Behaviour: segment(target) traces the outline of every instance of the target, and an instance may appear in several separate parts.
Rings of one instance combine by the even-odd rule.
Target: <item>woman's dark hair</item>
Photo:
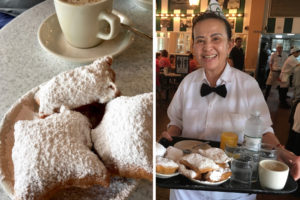
[[[242,38],[241,37],[237,37],[236,39],[235,37],[235,42],[240,41],[238,40],[242,41]]]
[[[162,55],[161,54],[160,52],[156,52],[156,58],[157,58]]]
[[[168,51],[166,50],[161,50],[161,56],[164,57],[168,57]]]
[[[191,52],[188,57],[190,58],[188,59],[193,59],[193,54]]]
[[[231,27],[228,21],[224,18],[220,16],[215,13],[211,12],[207,12],[203,13],[193,18],[192,36],[193,42],[194,40],[194,31],[193,33],[195,25],[199,22],[202,21],[209,19],[217,19],[223,22],[224,22],[226,29],[228,40],[231,40],[232,34]]]

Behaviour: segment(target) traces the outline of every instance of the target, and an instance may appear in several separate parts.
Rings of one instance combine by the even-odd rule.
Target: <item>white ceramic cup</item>
[[[99,44],[104,40],[110,40],[116,37],[120,30],[120,18],[112,13],[113,0],[54,0],[55,8],[59,23],[62,30],[64,36],[68,43],[75,47],[80,48],[89,48],[95,46]]]
[[[285,164],[282,162],[275,160],[263,160],[259,162],[259,175],[260,185],[264,188],[276,190],[280,190],[283,189],[286,183],[288,176],[289,171],[289,167]]]

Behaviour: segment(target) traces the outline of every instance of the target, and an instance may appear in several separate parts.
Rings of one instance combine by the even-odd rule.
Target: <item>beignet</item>
[[[178,167],[179,167],[177,163],[172,160],[165,158],[157,156],[156,159],[156,171],[157,173],[166,174],[171,174],[175,173],[178,169]]]
[[[205,179],[210,182],[218,182],[228,179],[231,175],[232,173],[230,169],[228,168],[220,168],[217,170],[212,171],[208,172],[205,176]]]
[[[26,120],[17,122],[14,127],[14,134],[15,140],[12,152],[12,157],[14,168],[14,176],[15,180],[14,187],[14,195],[15,199],[39,199],[43,200],[48,199],[58,190],[72,186],[79,187],[88,187],[94,185],[99,185],[107,187],[109,184],[109,176],[107,170],[96,154],[89,150],[92,146],[90,135],[90,124],[87,118],[78,112],[66,110],[63,106],[61,112],[52,115],[44,119],[37,119],[29,121]]]
[[[214,161],[208,158],[196,153],[193,153],[183,156],[179,162],[189,168],[193,170],[198,174],[200,174],[215,170],[220,168]]]
[[[153,93],[148,93],[130,97],[122,96],[114,99],[107,103],[105,113],[101,122],[96,128],[92,130],[92,139],[95,149],[103,161],[105,165],[112,174],[130,178],[142,178],[152,180],[152,117]]]
[[[156,142],[156,156],[163,157],[164,156],[166,152],[166,148],[162,145],[160,143]]]
[[[35,99],[39,105],[39,116],[44,117],[52,114],[58,111],[61,106],[64,105],[71,109],[78,108],[78,107],[96,102],[105,103],[109,101],[119,95],[119,92],[114,82],[115,80],[115,75],[110,66],[111,62],[111,58],[105,57],[95,61],[91,64],[86,66],[79,67],[69,71],[63,72],[54,77],[46,83],[40,87],[39,91],[35,94]]]
[[[191,179],[199,179],[201,178],[201,174],[197,174],[194,170],[188,169],[187,169],[185,165],[181,164],[179,164],[179,173]]]
[[[165,158],[166,158],[170,159],[176,162],[177,162],[182,158],[184,154],[182,150],[172,146],[170,146],[166,149]]]
[[[213,160],[215,163],[220,164],[226,163],[230,161],[231,160],[222,149],[213,147],[212,148],[206,149],[205,150],[201,149],[198,150],[200,154]]]

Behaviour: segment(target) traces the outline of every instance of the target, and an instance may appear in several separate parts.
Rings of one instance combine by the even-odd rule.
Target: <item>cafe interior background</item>
[[[255,77],[259,61],[260,46],[262,42],[268,43],[269,53],[276,51],[276,45],[280,42],[283,46],[283,51],[289,54],[291,47],[296,46],[300,47],[300,0],[218,0],[219,4],[223,7],[223,12],[228,20],[232,25],[233,39],[240,36],[243,40],[242,47],[245,54],[245,71]],[[192,50],[192,18],[196,15],[206,10],[210,0],[156,0],[155,10],[156,18],[156,40],[154,40],[154,51],[157,52],[164,49],[168,51],[169,55],[183,55],[187,56]],[[173,74],[166,75],[161,71],[159,75],[160,86],[156,93],[156,137],[159,141],[162,132],[166,130],[167,125],[169,121],[167,114],[167,108],[182,78],[183,77],[177,77]],[[289,120],[290,114],[290,110],[280,108],[278,94],[275,86],[267,102],[273,123],[274,130],[281,144],[286,144],[288,139],[290,128],[290,124]],[[300,198],[292,195],[271,195],[259,194],[256,200],[292,200]],[[163,200],[169,198],[169,190],[156,186],[156,200]]]
[[[278,0],[218,0],[226,17],[232,26],[233,38],[239,37],[243,38],[243,42],[242,47],[245,53],[245,71],[254,76],[258,63],[260,48],[261,41],[268,42],[270,51],[274,52],[277,43],[282,43],[284,51],[289,52],[292,46],[300,46],[300,11],[299,13],[300,4],[300,0],[290,0],[286,1]],[[191,34],[192,18],[196,15],[206,10],[209,0],[156,0],[156,33],[157,39],[154,47],[156,52],[166,48],[170,56],[172,54],[178,55],[192,52],[192,41]]]

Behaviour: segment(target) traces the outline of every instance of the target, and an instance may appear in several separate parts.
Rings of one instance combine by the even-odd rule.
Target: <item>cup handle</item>
[[[105,40],[109,40],[114,38],[119,34],[120,30],[120,18],[117,16],[111,13],[105,12],[107,11],[103,11],[99,14],[98,19],[99,21],[103,20],[107,21],[110,26],[110,31],[111,32],[107,33],[102,30],[97,34],[97,37]]]

